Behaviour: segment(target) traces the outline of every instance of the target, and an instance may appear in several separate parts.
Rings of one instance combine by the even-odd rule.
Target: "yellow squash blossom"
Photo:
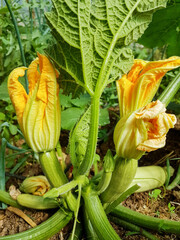
[[[171,114],[166,114],[165,111],[166,110],[165,105],[159,101],[152,102],[148,104],[144,107],[127,115],[120,119],[115,128],[114,133],[114,140],[116,151],[116,153],[119,157],[138,159],[143,155],[145,151],[149,152],[165,146],[166,136],[169,129],[174,127],[175,122],[176,124],[176,119],[175,115]]]
[[[34,194],[32,195],[42,196],[47,192],[50,190],[50,185],[46,177],[41,175],[39,176],[35,176],[26,178],[23,182],[20,187],[20,189],[22,192],[29,193]]]
[[[27,71],[28,80],[29,84],[29,94],[27,94],[23,86],[19,81],[19,77],[24,77],[26,68],[24,67],[20,67],[13,70],[10,74],[8,80],[8,89],[10,97],[16,112],[17,117],[20,127],[29,146],[36,152],[42,152],[49,151],[55,148],[59,138],[60,132],[60,104],[58,95],[59,93],[59,87],[56,78],[58,76],[56,70],[46,56],[38,54],[38,58],[35,59],[30,65]]]
[[[180,57],[171,57],[171,58],[164,60],[149,62],[142,60],[134,60],[134,64],[128,74],[123,75],[123,76],[120,80],[116,81],[118,94],[119,103],[120,109],[120,113],[121,117],[125,116],[125,115],[137,110],[137,109],[141,108],[150,102],[151,102],[160,84],[162,78],[165,74],[167,72],[180,66]]]

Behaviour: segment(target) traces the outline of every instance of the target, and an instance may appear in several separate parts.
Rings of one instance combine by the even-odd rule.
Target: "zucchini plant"
[[[139,160],[145,152],[153,151],[165,145],[165,136],[169,129],[174,127],[177,118],[172,114],[165,113],[166,106],[177,91],[180,84],[179,74],[173,83],[169,85],[160,99],[152,102],[154,96],[165,73],[180,66],[180,57],[172,57],[168,59],[154,62],[148,62],[141,60],[134,60],[132,51],[129,45],[140,37],[151,22],[153,12],[160,8],[166,7],[166,0],[124,0],[120,1],[114,0],[52,0],[53,6],[52,11],[44,14],[56,40],[56,44],[48,48],[45,55],[41,54],[27,67],[20,67],[15,69],[10,73],[8,81],[9,95],[16,111],[17,117],[21,130],[28,145],[38,155],[43,172],[50,184],[51,189],[42,196],[33,196],[27,193],[17,198],[17,204],[13,202],[14,205],[35,208],[60,208],[54,216],[42,224],[26,232],[0,238],[1,239],[47,239],[63,227],[74,217],[74,223],[70,239],[76,239],[84,227],[87,238],[96,239],[120,239],[107,218],[107,213],[111,212],[123,222],[121,218],[120,207],[116,208],[124,199],[143,185],[143,189],[149,189],[142,176],[136,179]],[[57,80],[60,72],[60,86],[68,88],[69,93],[79,89],[88,93],[91,100],[79,120],[70,132],[69,143],[70,160],[73,166],[73,179],[68,179],[63,168],[57,159],[56,148],[59,141],[61,120],[61,114],[59,98],[59,87]],[[114,157],[109,149],[104,159],[103,170],[93,177],[89,177],[90,168],[97,162],[96,146],[97,146],[101,96],[105,87],[116,80],[120,111],[120,118],[114,130],[114,140],[116,153]],[[154,176],[151,168],[146,169],[148,173],[148,178],[152,180],[151,188],[163,185],[166,180],[166,173],[159,167],[156,174],[157,181],[153,181]],[[161,225],[160,231],[168,232],[179,233],[179,223],[166,221],[155,220]],[[26,69],[29,85],[25,89],[17,79],[24,76]],[[7,194],[2,190],[3,201],[7,204],[11,202]],[[137,225],[143,226],[144,218],[138,215]],[[129,223],[128,210],[126,224],[130,229],[137,229]],[[148,234],[149,239],[156,239],[153,235]],[[150,226],[157,230],[156,224]],[[77,219],[81,223],[77,225]],[[148,221],[153,222],[152,218]]]

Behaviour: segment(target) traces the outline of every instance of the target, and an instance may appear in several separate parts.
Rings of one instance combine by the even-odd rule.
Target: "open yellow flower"
[[[18,81],[19,77],[24,77],[26,68],[24,67],[20,67],[13,70],[10,74],[8,80],[8,89],[10,97],[16,112],[17,117],[20,127],[29,146],[36,152],[40,152],[49,151],[55,148],[59,138],[60,134],[60,104],[58,95],[59,93],[59,87],[56,78],[58,76],[56,70],[46,56],[38,54],[38,58],[35,59],[30,65],[27,71],[27,73],[29,84],[29,94],[27,94],[22,84]]]
[[[139,159],[144,153],[146,151],[148,152],[156,150],[165,146],[166,136],[169,129],[174,127],[175,122],[176,124],[176,119],[175,115],[171,114],[166,114],[165,111],[166,110],[164,104],[159,101],[152,102],[148,104],[144,107],[132,113],[127,115],[120,119],[115,128],[114,133],[114,141],[116,150],[116,154],[120,157],[131,159],[131,158],[135,159]]]
[[[141,60],[134,60],[134,64],[128,74],[123,75],[123,77],[117,81],[116,80],[118,95],[120,109],[120,113],[121,117],[125,116],[125,115],[137,110],[137,109],[141,108],[150,102],[151,102],[160,84],[162,78],[165,74],[167,72],[180,66],[180,57],[171,57],[171,58],[164,60],[149,62]]]

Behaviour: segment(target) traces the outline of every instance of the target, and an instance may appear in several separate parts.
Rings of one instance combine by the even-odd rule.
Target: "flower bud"
[[[16,113],[20,128],[23,133],[27,143],[33,150],[35,152],[43,152],[53,150],[56,146],[59,139],[60,133],[60,112],[59,91],[59,87],[56,79],[57,75],[57,71],[56,70],[46,56],[38,54],[38,58],[35,59],[30,65],[27,71],[28,80],[29,84],[29,94],[27,94],[22,84],[18,81],[19,77],[24,77],[26,68],[24,67],[20,67],[13,70],[10,74],[8,80],[8,88],[10,97],[16,112]]]
[[[41,196],[45,194],[46,192],[50,190],[50,185],[46,177],[44,176],[33,176],[35,177],[30,177],[25,179],[21,185],[20,188],[21,191],[26,193],[30,193],[34,195]]]

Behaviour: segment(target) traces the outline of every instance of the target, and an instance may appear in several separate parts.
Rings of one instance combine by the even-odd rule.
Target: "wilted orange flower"
[[[60,132],[60,115],[59,88],[56,78],[58,76],[56,70],[46,56],[38,54],[38,58],[35,59],[30,65],[27,71],[28,80],[29,84],[29,94],[27,94],[22,84],[18,81],[19,77],[23,77],[27,68],[21,67],[14,69],[10,74],[8,80],[8,89],[10,97],[15,109],[17,117],[20,127],[29,146],[36,152],[42,152],[51,150],[55,148],[59,138]]]
[[[151,102],[160,84],[162,78],[165,74],[167,72],[180,66],[180,57],[171,57],[171,58],[164,60],[149,62],[142,60],[134,60],[134,64],[128,74],[123,75],[123,77],[117,81],[116,80],[118,95],[120,109],[120,113],[121,117],[125,116],[125,115],[137,110],[137,109],[141,108],[150,102]]]
[[[166,114],[165,111],[166,109],[164,104],[159,101],[155,101],[148,104],[144,107],[132,113],[127,115],[120,119],[115,128],[114,133],[114,140],[116,151],[116,153],[118,156],[130,159],[139,159],[144,153],[146,151],[148,152],[156,150],[165,146],[166,135],[170,128],[173,128],[175,123],[176,123],[176,119],[175,115],[171,114]]]

